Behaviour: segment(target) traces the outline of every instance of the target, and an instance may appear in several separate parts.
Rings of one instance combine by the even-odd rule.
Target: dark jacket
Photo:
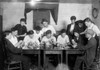
[[[78,37],[80,38],[78,38],[74,36],[74,41],[78,44],[83,44],[83,42],[81,36]]]
[[[23,69],[25,70],[29,70],[30,66],[31,62],[30,64],[30,60],[27,56],[21,55],[20,54],[22,53],[22,49],[21,49],[14,47],[14,45],[7,39],[5,39],[6,43],[6,48],[8,57],[10,57],[10,61],[21,61],[23,66]]]
[[[22,35],[26,33],[27,33],[27,29],[26,26],[22,26],[21,24],[18,24],[14,27],[17,31],[18,29],[18,35]],[[23,40],[25,38],[23,37],[18,37],[18,41]]]
[[[17,48],[7,39],[5,39],[5,45],[7,53],[7,56],[11,56],[9,57],[13,56],[20,55],[22,51],[22,49],[18,48]]]
[[[27,29],[26,26],[21,26],[21,24],[18,24],[14,27],[17,31],[18,29],[18,35],[22,35],[26,33],[27,33]]]
[[[97,43],[96,39],[92,37],[89,41],[88,39],[88,42],[86,46],[78,45],[78,48],[82,50],[86,50],[85,59],[89,67],[89,65],[91,65],[95,57],[96,51],[95,53],[96,49]]]
[[[72,43],[71,40],[74,39],[74,31],[76,27],[76,22],[74,28],[72,32],[70,32],[70,29],[72,24],[69,24],[67,27],[66,33],[69,37],[70,42]]]

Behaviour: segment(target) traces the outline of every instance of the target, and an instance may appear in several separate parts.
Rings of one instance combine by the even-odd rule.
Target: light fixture
[[[37,1],[42,1],[40,0],[34,0]]]
[[[31,3],[29,4],[33,6],[36,5],[36,1],[34,0],[32,0],[28,3]]]
[[[34,6],[39,2],[42,0],[31,0],[29,3],[33,6]]]

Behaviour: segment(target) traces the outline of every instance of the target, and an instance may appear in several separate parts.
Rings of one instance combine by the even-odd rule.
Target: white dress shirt
[[[27,37],[26,35],[24,39],[25,45],[26,47],[30,42],[35,43],[37,43],[39,46],[40,42],[38,41],[39,40],[35,38],[35,36],[32,38],[30,38],[27,34]]]
[[[43,33],[41,30],[38,34],[37,34],[35,30],[32,31],[34,31],[34,35],[36,39],[38,39],[42,37]]]
[[[12,36],[11,39],[8,40],[16,47],[15,45],[18,43],[18,40],[16,36]]]
[[[91,24],[90,27],[86,28],[88,29],[92,29],[98,37],[100,34],[100,30],[95,24]]]
[[[57,39],[57,43],[60,44],[64,45],[68,43],[69,41],[69,37],[67,35],[63,38],[60,34]]]
[[[43,27],[42,31],[43,33],[47,31],[47,30],[51,30],[52,32],[52,34],[56,34],[56,31],[52,25],[48,25],[48,27]]]
[[[72,32],[74,30],[75,24],[73,24],[75,23],[71,24],[70,32]]]
[[[53,35],[51,38],[47,38],[45,35],[42,39],[41,43],[44,43],[45,41],[45,44],[50,45],[50,41],[54,41],[54,43],[56,43],[56,39]]]

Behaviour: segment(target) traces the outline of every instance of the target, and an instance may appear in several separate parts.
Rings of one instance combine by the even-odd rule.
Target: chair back
[[[4,50],[7,62],[8,60],[9,62],[11,58],[9,54],[9,49],[7,48],[8,46],[7,47],[7,42],[8,41],[4,40]]]

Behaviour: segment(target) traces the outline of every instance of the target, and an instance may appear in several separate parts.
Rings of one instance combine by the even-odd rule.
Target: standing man
[[[95,35],[100,36],[100,30],[97,25],[94,24],[90,18],[87,18],[83,21],[85,21],[85,24],[87,27],[84,32],[80,33],[83,34],[84,34],[85,31],[87,31],[87,29],[92,29],[93,30],[95,34],[94,33],[94,37]]]
[[[88,39],[88,44],[87,42],[86,46],[78,45],[78,49],[83,50],[87,51],[86,52],[85,55],[81,56],[78,56],[76,60],[74,70],[79,70],[80,64],[81,66],[82,61],[86,61],[85,62],[88,68],[89,67],[93,64],[94,57],[95,59],[95,55],[96,51],[95,53],[96,49],[97,42],[96,39],[92,36],[94,35],[94,31],[90,29],[88,29],[85,34]]]
[[[76,17],[75,16],[71,16],[70,21],[71,19],[71,25],[70,23],[67,27],[67,31],[66,32],[69,37],[70,43],[72,43],[72,40],[74,36],[74,30],[76,27]]]
[[[26,23],[24,18],[23,18],[21,19],[20,20],[20,24],[18,24],[14,27],[18,32],[18,37],[17,35],[18,39],[19,40],[23,40],[26,35],[27,31],[27,29],[25,25]]]

